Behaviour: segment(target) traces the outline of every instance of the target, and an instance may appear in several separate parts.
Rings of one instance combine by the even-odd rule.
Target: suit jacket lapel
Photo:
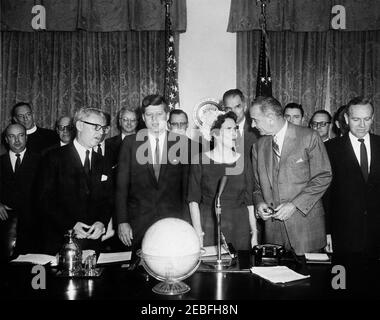
[[[280,167],[279,165],[280,171],[284,163],[291,153],[292,151],[296,146],[296,127],[290,123],[288,123],[288,127],[286,131],[285,135],[281,152],[280,163]]]
[[[380,151],[380,146],[373,141],[375,141],[370,133],[371,158],[370,169],[370,170],[368,178],[368,181],[372,180],[373,177],[378,176],[379,176],[379,169],[380,157],[379,159]]]
[[[347,151],[346,160],[349,163],[351,163],[360,176],[363,178],[363,183],[364,181],[364,180],[359,162],[357,158],[356,157],[351,141],[348,134],[347,133],[344,137],[345,141],[344,140],[345,147]],[[371,151],[372,149],[372,144],[371,146]],[[373,161],[372,159],[371,162]]]
[[[168,153],[170,149],[170,147],[177,141],[168,141],[168,134],[166,131],[165,137],[163,150],[162,152],[162,156],[160,170],[159,178],[158,182],[162,181],[162,179],[165,175],[167,168],[167,167],[169,164],[168,157]]]
[[[265,139],[263,145],[262,145],[264,157],[264,164],[266,168],[269,181],[272,187],[273,185],[273,156],[272,145],[271,141],[272,141],[271,137],[269,137]]]
[[[72,142],[68,145],[69,151],[67,155],[67,161],[72,164],[71,165],[72,168],[74,172],[78,172],[80,175],[80,186],[87,190],[84,191],[86,192],[91,187],[87,185],[87,183],[84,168],[79,155],[73,143]]]
[[[153,165],[153,156],[154,150],[152,150],[149,139],[149,137],[147,134],[144,140],[145,141],[138,141],[137,144],[137,150],[142,144],[147,143],[148,149],[148,163],[145,164],[145,166],[147,170],[151,180],[152,184],[156,187],[158,186],[158,183],[155,176]]]

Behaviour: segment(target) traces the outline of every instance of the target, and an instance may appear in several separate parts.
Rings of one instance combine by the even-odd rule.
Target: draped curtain
[[[273,95],[283,104],[291,102],[297,102],[302,104],[307,114],[311,114],[316,110],[324,107],[326,94],[327,60],[325,52],[326,48],[325,44],[326,34],[318,32],[300,32],[296,33],[286,31],[282,32],[268,32],[270,63],[271,70]],[[256,94],[255,90],[259,55],[261,31],[237,32],[237,86],[243,90],[248,97],[248,102],[252,101]]]
[[[2,32],[1,89],[0,112],[1,130],[9,123],[11,106],[16,102],[21,101],[31,102],[34,108],[37,124],[52,128],[56,119],[63,114],[73,114],[76,109],[83,106],[97,107],[111,114],[113,120],[120,107],[127,106],[133,108],[139,107],[141,100],[145,95],[163,91],[165,59],[165,38],[164,31],[124,32],[112,32],[108,33],[77,31],[73,32]],[[113,123],[111,135],[117,132]]]

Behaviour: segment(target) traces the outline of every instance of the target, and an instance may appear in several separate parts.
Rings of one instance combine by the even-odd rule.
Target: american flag
[[[175,54],[174,34],[171,28],[170,10],[170,6],[166,4],[165,34],[166,34],[165,56],[166,62],[165,70],[165,74],[164,95],[170,109],[174,109],[179,107],[179,95],[178,84],[177,75],[178,77],[177,68],[177,62]]]
[[[256,93],[256,97],[261,96],[272,96],[272,81],[270,69],[269,59],[268,36],[266,30],[266,19],[265,14],[266,0],[257,0],[257,3],[261,5],[261,16],[260,20],[261,28],[261,43],[258,68],[257,76]]]

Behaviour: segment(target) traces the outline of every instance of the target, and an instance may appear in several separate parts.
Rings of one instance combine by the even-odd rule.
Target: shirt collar
[[[274,136],[277,140],[277,141],[282,140],[284,140],[285,135],[288,125],[288,121],[286,120],[284,125],[283,126]]]
[[[26,131],[27,133],[27,135],[35,133],[37,131],[37,127],[35,124],[32,128]]]
[[[360,142],[359,142],[357,137],[355,136],[350,132],[349,133],[349,137],[352,143],[356,143],[360,144]],[[364,142],[365,144],[369,144],[370,140],[370,136],[368,132],[364,137],[363,136]]]
[[[22,152],[19,153],[20,155],[21,160],[23,158],[26,151],[26,147]],[[9,153],[11,157],[16,157],[16,153],[11,150],[9,150]]]
[[[85,159],[86,151],[89,150],[90,152],[89,156],[91,160],[92,154],[92,148],[88,149],[83,146],[78,142],[76,138],[73,141],[74,146],[79,154],[81,158]]]

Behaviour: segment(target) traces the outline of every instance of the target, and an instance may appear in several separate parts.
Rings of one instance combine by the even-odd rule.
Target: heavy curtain
[[[165,36],[163,31],[125,32],[109,32],[109,33],[77,31],[73,32],[1,32],[1,91],[0,110],[1,130],[5,127],[10,119],[10,111],[13,104],[19,101],[28,101],[32,103],[35,112],[37,125],[52,128],[57,117],[63,114],[72,114],[78,108],[84,106],[96,107],[110,113],[114,120],[117,111],[120,107],[127,106],[134,108],[140,105],[142,97],[148,94],[162,92],[164,80],[165,50]],[[111,135],[115,133],[115,123],[113,123]]]

